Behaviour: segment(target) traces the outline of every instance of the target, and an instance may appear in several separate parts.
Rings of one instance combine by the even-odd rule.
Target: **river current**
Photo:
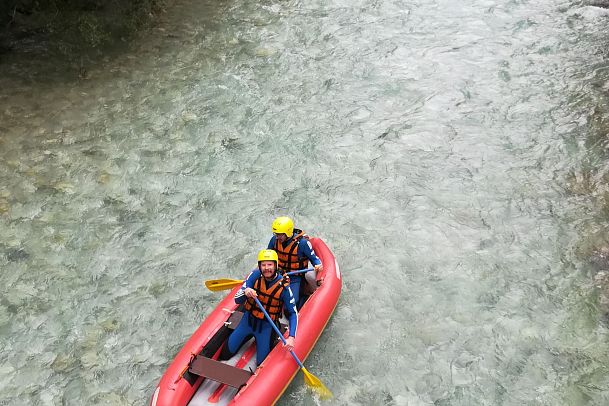
[[[291,215],[299,228],[324,239],[337,258],[344,276],[343,292],[333,318],[305,364],[335,395],[328,405],[548,405],[609,405],[608,337],[582,236],[601,224],[587,194],[574,193],[585,174],[581,166],[602,165],[604,154],[588,142],[591,122],[607,107],[601,96],[609,91],[607,10],[574,2],[545,0],[430,0],[198,1],[178,0],[142,38],[79,74],[27,55],[8,56],[0,67],[0,405],[145,405],[174,355],[223,295],[205,290],[205,278],[242,278],[255,264],[256,252],[267,245],[274,216]],[[280,405],[312,405],[320,403],[306,388],[299,373],[282,397]]]

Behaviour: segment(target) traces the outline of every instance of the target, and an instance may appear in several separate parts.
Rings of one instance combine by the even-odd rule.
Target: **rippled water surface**
[[[594,217],[585,198],[567,190],[568,175],[591,155],[584,141],[588,121],[599,111],[592,90],[608,91],[606,10],[562,1],[425,0],[411,1],[178,1],[150,31],[127,49],[90,67],[83,80],[69,69],[48,67],[53,62],[14,55],[2,61],[0,87],[0,405],[141,405],[146,403],[171,359],[222,296],[205,290],[202,280],[219,277],[241,278],[255,263],[255,252],[267,244],[274,215],[291,214],[300,228],[324,239],[335,254],[344,273],[344,291],[334,316],[305,365],[334,392],[334,405],[609,405],[607,336],[585,260],[577,254],[579,224]],[[281,400],[282,405],[316,405],[299,374]]]

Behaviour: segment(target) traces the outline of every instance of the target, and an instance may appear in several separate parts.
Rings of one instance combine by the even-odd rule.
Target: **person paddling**
[[[258,268],[252,271],[236,294],[234,299],[237,304],[244,304],[244,314],[238,325],[229,337],[227,342],[222,351],[220,359],[228,359],[238,351],[242,344],[253,336],[256,341],[256,348],[257,354],[256,361],[259,366],[268,355],[272,347],[272,338],[274,330],[271,325],[265,318],[264,312],[260,309],[253,298],[256,297],[262,304],[274,323],[278,323],[284,308],[289,322],[289,335],[284,345],[288,351],[293,351],[298,321],[298,314],[296,308],[296,303],[289,284],[289,278],[283,276],[278,266],[278,256],[275,251],[267,249],[259,251],[258,258]]]
[[[318,274],[324,269],[322,263],[315,253],[310,242],[308,241],[308,237],[302,230],[294,228],[293,219],[283,216],[275,219],[272,224],[273,235],[268,244],[268,248],[277,252],[279,267],[287,272],[305,269],[309,267],[309,261],[313,264],[318,285],[322,284]],[[300,307],[299,301],[301,293],[301,287],[304,287],[303,279],[305,279],[305,273],[296,275],[290,277],[290,286],[295,297],[295,301],[298,307]],[[307,274],[313,274],[313,272],[307,272]]]

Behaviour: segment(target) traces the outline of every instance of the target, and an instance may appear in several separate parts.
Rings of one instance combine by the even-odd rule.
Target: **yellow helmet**
[[[274,261],[276,266],[278,262],[278,256],[275,250],[265,249],[261,250],[258,254],[258,262],[265,261]]]
[[[288,217],[282,216],[284,217],[278,217],[273,221],[272,226],[272,230],[274,234],[286,234],[287,237],[292,237],[294,230],[294,224],[292,220]]]

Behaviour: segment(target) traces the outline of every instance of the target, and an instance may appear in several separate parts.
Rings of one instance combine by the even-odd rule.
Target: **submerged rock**
[[[15,248],[17,249],[9,249],[6,255],[7,260],[11,262],[17,262],[25,260],[26,260],[31,256],[24,249],[20,248]]]
[[[277,52],[277,50],[272,48],[260,47],[255,50],[255,55],[259,57],[268,57],[276,54]]]
[[[10,209],[10,207],[8,201],[4,199],[0,199],[0,214],[2,214],[7,213]]]
[[[53,188],[57,191],[62,192],[67,194],[70,195],[75,193],[74,186],[74,185],[68,182],[59,182],[55,184],[54,183]]]
[[[58,372],[64,372],[75,367],[77,362],[75,358],[69,355],[63,354],[59,354],[51,364],[50,366],[53,371]]]
[[[101,322],[101,326],[105,332],[109,333],[118,331],[121,325],[119,320],[112,318]]]

